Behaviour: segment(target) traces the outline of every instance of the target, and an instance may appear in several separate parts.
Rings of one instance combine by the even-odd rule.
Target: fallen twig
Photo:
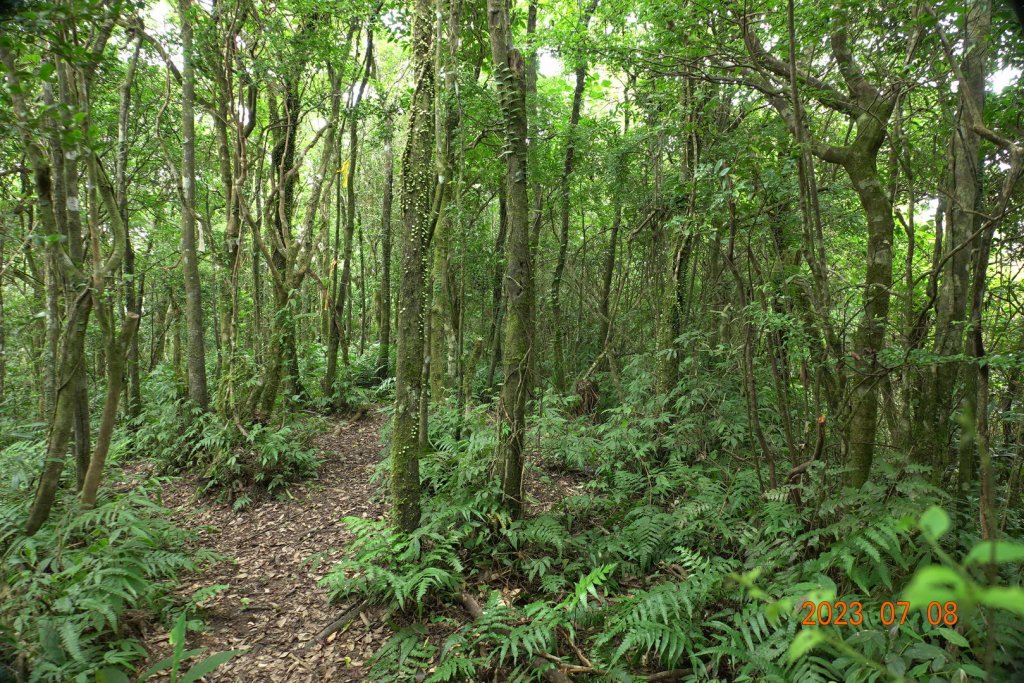
[[[367,605],[367,601],[364,600],[350,607],[344,612],[337,619],[322,630],[304,646],[304,650],[312,647],[316,644],[322,642],[332,634],[340,630],[359,616]]]

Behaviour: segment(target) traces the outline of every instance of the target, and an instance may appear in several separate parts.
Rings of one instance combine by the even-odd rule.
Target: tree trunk
[[[380,323],[379,346],[376,373],[381,382],[389,376],[391,333],[391,254],[392,250],[391,221],[393,194],[393,145],[391,135],[389,131],[385,140],[384,159],[384,183],[381,213],[382,254],[380,284]]]
[[[507,215],[508,227],[504,289],[507,312],[504,328],[503,355],[504,382],[502,386],[499,416],[503,424],[497,455],[504,504],[513,518],[521,517],[523,508],[523,451],[526,429],[526,405],[531,389],[531,369],[533,352],[533,277],[531,259],[527,165],[527,130],[525,66],[522,54],[513,47],[507,9],[503,0],[488,0],[487,6],[491,48],[503,121],[504,156],[506,165]]]
[[[851,484],[857,488],[867,481],[872,466],[877,428],[877,415],[883,376],[886,371],[878,360],[878,355],[884,348],[893,272],[892,245],[894,226],[892,206],[878,178],[875,154],[868,153],[855,156],[846,165],[846,169],[857,192],[867,221],[868,234],[867,247],[867,266],[864,278],[863,314],[854,338],[854,363],[855,375],[851,398],[851,410],[848,431],[849,452],[848,459],[851,466]]]
[[[569,241],[571,178],[575,167],[576,133],[581,114],[582,99],[587,73],[587,65],[584,61],[574,70],[575,84],[566,135],[563,169],[559,181],[560,225],[558,253],[552,279],[550,295],[552,308],[554,372],[553,373],[555,390],[562,394],[566,393],[566,370],[565,366],[563,316],[561,301],[561,285],[566,262]],[[590,4],[584,11],[581,23],[583,32],[587,30],[591,16],[597,4],[597,0],[591,0]]]
[[[356,218],[356,189],[355,185],[358,159],[359,106],[368,81],[373,55],[373,31],[368,29],[366,62],[359,87],[355,94],[350,110],[349,153],[347,172],[343,170],[341,175],[346,184],[346,209],[341,272],[332,318],[331,333],[328,342],[327,366],[324,379],[324,391],[328,396],[333,395],[336,376],[339,346],[343,348],[344,360],[347,366],[350,331],[342,335],[342,323],[351,295],[353,242]]]
[[[570,182],[575,163],[575,135],[579,120],[587,70],[584,64],[575,69],[575,84],[566,138],[563,168],[559,181],[560,219],[559,243],[557,257],[552,279],[550,295],[552,309],[553,374],[555,390],[564,394],[566,390],[566,371],[564,353],[564,336],[561,300],[561,284],[566,261],[569,237],[570,213]]]
[[[74,269],[84,270],[84,253],[79,190],[79,170],[78,163],[81,151],[73,144],[67,147],[62,133],[56,125],[50,128],[50,151],[53,185],[54,210],[61,233],[67,240],[67,248]],[[77,489],[81,488],[90,457],[90,423],[86,363],[82,362],[76,366],[70,389],[74,395],[74,411],[73,426]],[[85,111],[79,98],[82,93],[71,85],[76,76],[66,64],[58,58],[55,62],[59,95],[61,128],[68,131],[82,127],[72,121],[72,111]],[[73,278],[64,272],[65,307],[71,309],[78,291]],[[50,86],[44,86],[44,101],[48,99],[45,94]]]
[[[502,183],[499,193],[499,225],[494,252],[496,261],[494,266],[492,290],[492,311],[487,345],[490,351],[486,383],[488,390],[493,390],[497,366],[501,357],[503,324],[505,309],[505,301],[503,297],[502,278],[506,263],[505,252],[508,230],[508,204],[507,197],[508,193],[506,184]]]
[[[461,112],[457,105],[458,75],[462,0],[436,0],[437,33],[444,41],[435,48],[436,78],[442,79],[442,85],[435,94],[436,124],[436,163],[439,185],[436,200],[438,213],[436,230],[433,241],[433,277],[430,330],[431,399],[441,401],[449,389],[457,386],[455,367],[457,363],[460,314],[456,271],[452,264],[454,222],[447,206],[453,195],[460,191],[455,182],[454,171],[456,147],[453,143],[455,133],[461,122]]]
[[[419,439],[418,411],[423,379],[421,372],[424,355],[424,283],[433,190],[432,156],[434,144],[434,66],[431,58],[433,5],[431,0],[416,0],[412,29],[412,63],[414,88],[410,105],[409,131],[401,172],[401,205],[403,220],[401,246],[401,265],[397,328],[397,351],[394,419],[392,437],[392,512],[395,524],[401,531],[411,532],[420,524]]]
[[[613,219],[610,231],[608,248],[603,266],[601,296],[599,304],[600,330],[599,341],[601,345],[600,353],[607,353],[612,345],[611,294],[615,268],[618,243],[618,236],[622,220],[622,193],[625,183],[625,176],[624,172],[626,161],[623,155],[616,159],[616,180],[612,195],[613,209]],[[628,118],[625,130],[628,130]],[[607,355],[605,365],[608,366]]]
[[[77,368],[84,361],[84,350],[85,336],[92,305],[92,297],[88,287],[82,287],[70,308],[57,371],[58,382],[56,390],[55,406],[48,434],[45,464],[25,526],[25,533],[30,536],[36,533],[49,516],[64,467],[68,444],[73,427],[76,400],[72,382]]]
[[[59,325],[56,314],[57,291],[63,280],[66,291],[75,293],[68,300],[68,318],[59,356],[55,355],[53,411],[47,441],[47,450],[44,468],[26,524],[26,534],[33,535],[48,518],[55,498],[76,416],[87,415],[87,406],[80,405],[85,387],[75,380],[84,370],[85,355],[84,344],[92,300],[88,281],[80,267],[82,252],[80,223],[71,227],[67,212],[77,213],[77,173],[72,176],[76,188],[69,195],[66,184],[69,177],[65,172],[60,136],[51,129],[49,156],[29,133],[29,117],[13,56],[5,46],[0,45],[0,60],[4,65],[15,117],[19,123],[24,146],[33,174],[38,214],[45,235],[64,235],[69,241],[70,258],[65,254],[58,255],[59,244],[52,244],[49,249],[53,276],[48,281],[49,295],[52,299],[50,343],[56,344]],[[53,105],[52,90],[48,84],[43,87],[44,103]],[[69,116],[72,101],[68,95],[62,111]],[[62,90],[67,90],[66,74],[61,73]],[[64,266],[64,279],[60,278],[60,265]],[[83,448],[88,449],[86,420],[86,438]],[[66,260],[62,265],[59,256],[64,256]]]
[[[128,311],[120,335],[115,336],[112,325],[108,324],[106,345],[107,349],[107,389],[94,452],[82,486],[82,505],[87,508],[95,505],[98,490],[104,467],[111,443],[117,416],[118,405],[123,383],[127,349],[136,333],[139,322],[139,315]]]
[[[183,270],[186,295],[185,310],[187,323],[188,355],[188,386],[190,399],[203,411],[209,410],[209,398],[205,362],[205,347],[201,283],[200,279],[196,238],[195,143],[194,90],[195,84],[192,23],[189,17],[192,0],[179,0],[183,60],[182,73],[182,209],[181,213]]]
[[[118,126],[117,154],[115,172],[115,185],[117,204],[123,226],[128,226],[127,181],[129,115],[131,107],[131,90],[134,79],[141,47],[142,38],[137,38],[128,70],[120,88]],[[141,316],[142,298],[145,289],[136,275],[135,254],[130,235],[126,233],[124,264],[124,283],[125,305],[128,312],[137,316]],[[141,396],[138,337],[133,333],[128,342],[126,364],[128,386],[127,399],[127,411],[130,418],[138,416],[141,410]]]
[[[158,364],[163,362],[165,354],[165,345],[170,318],[169,311],[171,306],[169,297],[167,302],[158,301],[155,307],[154,315],[151,326],[151,337],[150,358],[148,367],[148,371],[152,372]]]
[[[987,2],[975,3],[966,10],[965,26],[966,42],[961,68],[963,75],[970,83],[970,89],[961,88],[958,93],[961,102],[950,144],[948,163],[952,183],[946,223],[947,229],[941,248],[942,257],[952,253],[944,265],[936,305],[934,352],[941,357],[964,353],[965,320],[970,289],[970,269],[971,250],[963,247],[977,229],[981,162],[980,137],[973,127],[970,111],[983,112],[987,53],[986,39],[990,21]],[[948,463],[951,419],[955,406],[955,386],[963,364],[956,362],[940,362],[934,366],[931,386],[921,405],[923,427],[912,441],[915,460],[930,462],[941,472]],[[969,401],[973,400],[971,368],[965,367]],[[974,452],[972,444],[961,454]],[[966,482],[965,472],[961,471],[961,482]]]

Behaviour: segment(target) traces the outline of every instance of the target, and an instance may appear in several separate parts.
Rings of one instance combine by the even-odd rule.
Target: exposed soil
[[[372,610],[367,610],[341,630],[321,640],[316,636],[344,612],[347,605],[329,605],[326,590],[317,585],[352,538],[339,520],[347,516],[381,518],[385,513],[384,503],[374,496],[376,486],[369,479],[382,456],[379,435],[384,418],[377,412],[350,421],[340,417],[336,426],[314,440],[321,462],[316,478],[290,488],[286,497],[256,501],[240,512],[198,494],[200,481],[179,480],[163,492],[163,503],[173,510],[176,523],[199,530],[198,544],[228,558],[195,575],[186,577],[178,592],[186,599],[202,588],[219,584],[229,586],[204,602],[200,615],[207,629],[189,635],[187,647],[206,647],[208,653],[238,649],[248,650],[205,678],[212,683],[364,681],[369,657],[392,634]],[[145,647],[157,657],[169,653],[166,628],[156,627],[146,634]]]

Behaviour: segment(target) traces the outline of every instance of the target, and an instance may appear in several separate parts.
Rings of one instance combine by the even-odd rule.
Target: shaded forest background
[[[0,461],[2,465],[0,667],[17,680],[90,680],[100,664],[129,672],[145,656],[119,626],[129,609],[172,618],[167,586],[210,559],[185,548],[187,533],[162,519],[157,483],[131,480],[125,464],[153,458],[161,474],[191,473],[240,513],[317,471],[307,440],[332,416],[385,407],[391,415],[380,479],[393,514],[385,521],[349,520],[358,539],[327,581],[337,599],[392,607],[400,622],[373,669],[379,679],[473,680],[477,676],[596,680],[1012,680],[1024,658],[1021,519],[1024,339],[1021,173],[1024,166],[1024,36],[1010,7],[987,1],[854,3],[734,2],[421,0],[103,2],[96,0],[16,3],[0,20]],[[863,600],[873,631],[801,626],[803,600]],[[462,605],[471,619],[451,623],[445,638],[417,626],[427,605]],[[877,624],[878,603],[905,595],[914,617],[890,633]],[[957,620],[930,621],[929,603],[960,605]],[[537,494],[557,480],[578,492],[553,502]]]

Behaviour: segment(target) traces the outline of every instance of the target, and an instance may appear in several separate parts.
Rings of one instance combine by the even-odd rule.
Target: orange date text
[[[842,626],[862,626],[865,622],[864,605],[858,601],[815,602],[806,600],[801,607],[802,625],[817,626],[833,625]],[[954,626],[958,620],[958,604],[952,600],[947,602],[931,602],[926,606],[925,615],[928,623],[934,626]],[[904,625],[912,605],[905,601],[886,601],[881,604],[878,610],[878,620],[883,626]]]

